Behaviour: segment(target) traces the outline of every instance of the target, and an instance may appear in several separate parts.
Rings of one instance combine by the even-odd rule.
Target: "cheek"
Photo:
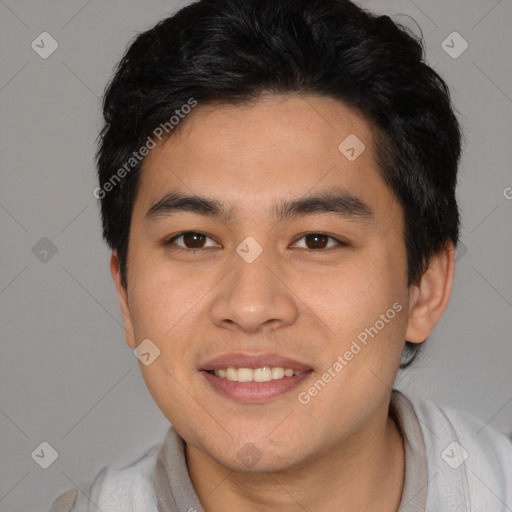
[[[329,329],[326,330],[325,353],[332,362],[339,356],[349,351],[350,365],[354,370],[371,366],[382,367],[384,363],[393,368],[396,361],[400,359],[407,322],[407,299],[406,276],[401,257],[382,250],[368,258],[362,259],[349,266],[341,267],[313,282],[303,282],[302,292],[305,304],[310,304],[315,313]]]
[[[130,302],[130,309],[135,330],[148,337],[152,336],[156,339],[164,339],[170,335],[169,330],[179,323],[198,303],[204,294],[205,282],[177,268],[172,268],[168,262],[163,264],[159,261],[144,259],[140,265],[134,265],[131,285]]]
[[[396,300],[400,300],[403,293],[397,279],[393,275],[393,269],[380,259],[378,264],[367,259],[345,268],[341,267],[321,278],[317,276],[312,282],[304,283],[303,293],[309,295],[309,303],[314,305],[316,311],[324,317],[327,324],[346,333],[348,329],[363,328],[373,322],[393,304]]]
[[[169,392],[169,386],[179,386],[174,380],[170,380],[167,371],[181,382],[196,376],[197,354],[201,326],[205,324],[205,319],[208,294],[218,280],[213,276],[208,277],[200,272],[185,272],[165,266],[152,265],[148,263],[142,272],[134,273],[132,296],[130,302],[132,321],[137,343],[145,339],[150,339],[160,350],[159,358],[154,362],[155,368],[140,366],[148,385],[159,385],[160,381],[165,380],[164,388]]]

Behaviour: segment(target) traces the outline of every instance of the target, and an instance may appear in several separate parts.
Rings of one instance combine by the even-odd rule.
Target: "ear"
[[[126,343],[132,348],[136,348],[133,326],[130,314],[127,289],[122,285],[120,267],[117,252],[113,250],[110,261],[110,271],[114,282],[119,303],[122,315],[125,332]]]
[[[427,339],[445,311],[451,294],[455,269],[455,248],[450,240],[441,251],[432,256],[431,260],[418,285],[410,286],[408,324],[406,332],[406,340],[412,343],[422,343]]]

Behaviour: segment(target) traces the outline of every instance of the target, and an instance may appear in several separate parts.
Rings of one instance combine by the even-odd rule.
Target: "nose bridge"
[[[231,296],[243,301],[250,301],[261,300],[263,296],[268,294],[268,299],[274,295],[275,287],[274,279],[275,280],[276,268],[273,272],[269,269],[276,266],[275,259],[272,257],[271,250],[267,249],[260,254],[254,261],[248,260],[238,254],[233,258],[234,272],[233,270]],[[241,252],[244,248],[239,249]]]
[[[223,283],[220,294],[216,296],[212,311],[214,322],[219,325],[223,323],[235,324],[241,329],[249,331],[256,331],[264,324],[286,324],[294,321],[297,314],[296,305],[291,292],[279,277],[279,267],[277,259],[270,249],[257,248],[252,240],[245,240],[237,249],[232,258],[232,271],[228,273]]]

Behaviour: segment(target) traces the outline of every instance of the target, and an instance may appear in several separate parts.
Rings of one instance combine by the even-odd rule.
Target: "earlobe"
[[[127,290],[122,283],[120,268],[117,251],[113,251],[110,260],[110,270],[115,286],[124,325],[126,343],[132,348],[136,348],[134,333],[130,313]]]
[[[411,287],[406,340],[412,343],[422,343],[427,339],[445,311],[451,294],[455,269],[455,250],[452,242],[447,242],[444,248],[433,256],[419,284]]]

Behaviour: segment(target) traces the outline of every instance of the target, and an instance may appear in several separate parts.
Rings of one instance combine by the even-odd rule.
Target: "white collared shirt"
[[[392,393],[390,412],[396,422],[404,440],[405,464],[404,488],[398,512],[512,512],[512,443],[508,438],[472,416],[419,399],[410,400],[397,390]],[[105,467],[100,471],[84,495],[74,487],[60,495],[54,502],[49,512],[125,512],[205,512],[191,482],[186,463],[183,440],[171,426],[163,443],[154,445],[130,465],[121,468]]]

